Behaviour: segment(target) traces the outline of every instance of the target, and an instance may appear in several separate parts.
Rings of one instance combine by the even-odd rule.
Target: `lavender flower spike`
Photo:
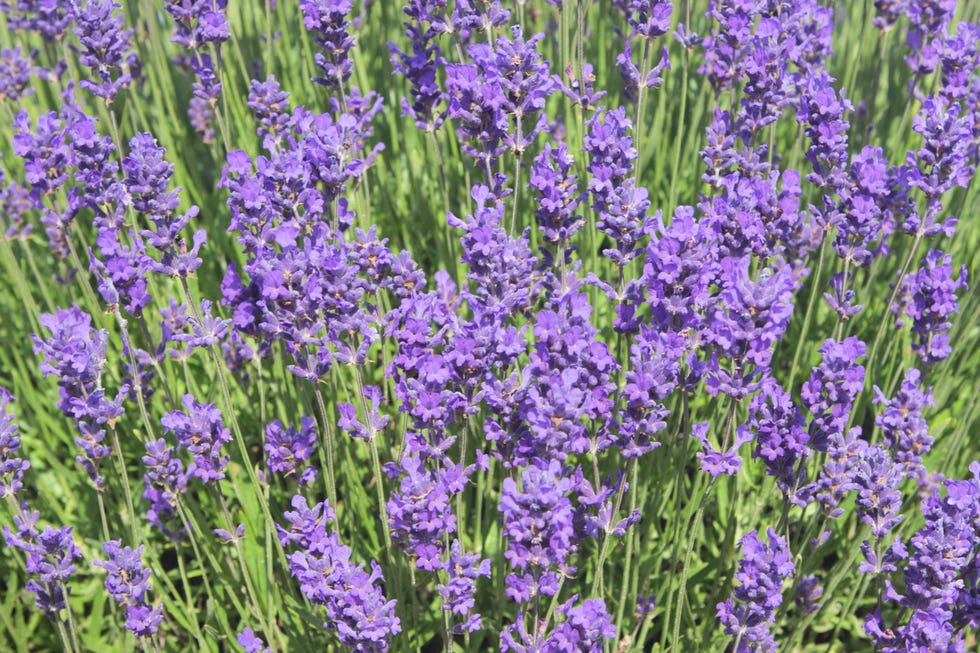
[[[782,604],[782,582],[793,577],[795,570],[786,541],[770,528],[767,533],[769,540],[768,545],[760,538],[756,530],[745,535],[741,542],[743,557],[740,561],[735,577],[739,584],[728,599],[717,606],[717,616],[725,628],[725,634],[736,638],[734,650],[738,652],[756,650],[775,650],[776,645],[769,628],[774,622],[776,609]]]
[[[24,473],[30,466],[29,461],[15,457],[20,448],[20,438],[17,425],[13,421],[13,415],[7,411],[13,398],[6,389],[0,387],[0,501],[6,497],[14,497],[22,488],[22,481]]]

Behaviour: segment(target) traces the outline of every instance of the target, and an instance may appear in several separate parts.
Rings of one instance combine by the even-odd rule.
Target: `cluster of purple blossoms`
[[[549,463],[539,462],[520,471],[521,485],[509,477],[504,479],[499,508],[503,518],[503,531],[508,539],[508,547],[504,554],[513,571],[506,578],[506,594],[518,603],[527,603],[540,596],[554,596],[559,590],[562,580],[575,572],[569,560],[577,548],[574,524],[574,507],[568,495],[573,491],[573,479],[567,475],[561,464],[554,460]]]
[[[216,61],[208,51],[217,48],[230,38],[230,30],[225,13],[227,0],[166,0],[165,9],[175,21],[175,28],[171,41],[183,46],[188,52],[178,60],[195,74],[196,80],[193,84],[193,94],[188,111],[192,126],[207,144],[215,141],[215,134],[213,125],[215,109],[222,87]]]
[[[602,250],[604,254],[621,267],[641,254],[640,242],[646,233],[648,225],[647,211],[650,205],[647,190],[641,186],[637,186],[634,173],[634,163],[638,155],[628,134],[633,124],[626,117],[625,109],[621,107],[616,109],[598,112],[588,123],[588,131],[584,138],[584,149],[589,157],[587,168],[590,174],[589,187],[594,201],[593,206],[598,215],[596,227],[613,240],[616,246]]]
[[[804,463],[811,453],[805,417],[790,395],[773,379],[762,384],[760,393],[753,397],[749,405],[749,420],[743,428],[751,429],[756,435],[756,446],[752,456],[762,460],[766,467],[766,473],[774,477],[777,485],[791,504],[803,506],[808,502],[808,497],[800,491],[806,487],[806,467]]]
[[[477,578],[490,576],[490,560],[465,551],[457,538],[450,541],[457,529],[456,517],[452,512],[452,501],[463,489],[470,475],[478,468],[486,469],[487,460],[478,452],[478,464],[465,467],[428,456],[424,447],[420,447],[410,441],[410,448],[417,450],[405,455],[399,465],[392,463],[386,465],[387,474],[393,478],[400,475],[399,489],[391,492],[387,505],[388,523],[393,539],[410,557],[418,568],[439,575],[442,580],[438,587],[444,610],[448,612],[452,633],[474,632],[480,629],[482,621],[479,613],[474,612]]]
[[[571,173],[575,163],[564,142],[553,148],[550,143],[546,143],[540,154],[536,157],[532,166],[529,185],[538,192],[538,207],[535,212],[538,227],[547,243],[556,249],[555,255],[563,267],[567,261],[570,251],[572,238],[584,225],[584,218],[574,212],[586,194],[580,192],[576,176]]]
[[[776,269],[766,268],[760,273],[758,282],[752,279],[749,272],[750,258],[722,258],[719,279],[722,289],[710,318],[706,339],[716,346],[707,377],[707,390],[713,394],[721,392],[737,399],[747,396],[757,390],[762,380],[768,376],[774,346],[782,337],[789,323],[793,311],[792,296],[798,283],[793,271],[789,265],[780,265]],[[726,369],[718,360],[719,355],[731,360],[731,369]]]
[[[24,179],[33,207],[41,212],[40,221],[45,227],[45,232],[52,250],[63,259],[69,256],[68,229],[83,204],[76,189],[70,188],[63,206],[57,196],[59,190],[66,185],[70,175],[72,158],[70,146],[67,141],[68,130],[64,113],[48,112],[39,116],[35,125],[26,111],[21,111],[14,119],[12,145],[13,152],[24,161]]]
[[[12,30],[35,32],[41,35],[46,42],[53,43],[58,41],[62,38],[73,21],[66,8],[67,3],[53,2],[46,0],[1,0],[0,5],[0,12],[5,14],[7,27]]]
[[[542,60],[537,47],[544,34],[538,34],[529,39],[524,39],[520,26],[512,29],[512,39],[499,37],[493,47],[482,43],[471,44],[466,50],[473,63],[446,64],[446,80],[448,100],[448,116],[456,122],[456,130],[464,152],[476,159],[486,174],[487,185],[496,186],[496,177],[493,171],[500,156],[509,150],[519,157],[549,124],[543,110],[547,98],[555,87],[550,71],[550,63]]]
[[[255,634],[251,628],[245,627],[238,635],[236,640],[239,645],[244,649],[245,653],[273,653],[272,649],[266,646],[264,641]]]
[[[20,46],[12,48],[3,47],[0,51],[0,101],[14,103],[26,95],[32,94],[33,90],[30,86],[33,69],[32,64],[32,52],[25,56]]]
[[[769,629],[774,622],[775,611],[782,603],[782,586],[784,581],[794,576],[795,570],[786,541],[770,528],[767,533],[769,541],[768,545],[760,538],[756,530],[746,534],[741,541],[742,556],[735,578],[738,583],[729,599],[717,606],[717,615],[728,636],[735,638],[734,651],[775,650],[776,644]]]
[[[979,571],[977,543],[980,538],[980,464],[975,462],[969,467],[974,477],[966,481],[950,480],[945,481],[945,497],[938,489],[928,496],[923,506],[925,525],[913,535],[899,552],[908,554],[900,565],[904,582],[901,588],[886,580],[883,605],[865,618],[865,629],[878,649],[887,653],[897,653],[910,650],[926,650],[944,653],[964,650],[963,629],[967,625],[975,627],[980,617],[980,597],[976,585]],[[889,616],[889,608],[895,608],[897,616]]]
[[[104,443],[106,425],[113,429],[115,421],[122,413],[122,399],[127,389],[123,388],[114,400],[107,397],[101,382],[106,363],[108,335],[105,331],[92,329],[90,315],[73,305],[70,309],[58,309],[55,314],[41,314],[40,324],[51,333],[46,339],[37,334],[33,335],[35,353],[42,357],[40,368],[44,376],[57,376],[60,396],[58,407],[74,422],[79,434],[75,441],[85,454],[75,457],[86,471],[98,490],[103,490],[104,479],[99,472],[99,464],[112,450]]]
[[[32,576],[25,587],[34,594],[36,607],[44,612],[51,620],[60,620],[60,611],[69,607],[67,601],[71,591],[69,581],[78,569],[73,562],[83,556],[76,543],[70,526],[58,528],[47,526],[40,532],[36,526],[39,516],[38,512],[28,513],[25,508],[14,520],[16,532],[5,526],[4,535],[7,546],[22,551],[26,556],[26,572]]]
[[[30,466],[30,462],[17,456],[21,446],[18,428],[13,416],[9,411],[13,398],[6,389],[0,387],[0,500],[10,497],[14,497],[23,487],[23,475]]]
[[[165,150],[158,145],[154,137],[146,132],[133,137],[130,142],[130,153],[122,161],[123,182],[133,208],[150,222],[153,230],[140,230],[140,235],[148,245],[159,252],[161,258],[152,262],[152,269],[159,274],[183,278],[190,276],[202,264],[198,253],[206,241],[206,232],[201,228],[193,233],[191,246],[179,235],[192,219],[198,215],[198,207],[193,206],[184,214],[178,214],[179,198],[179,188],[168,191],[167,187],[174,167],[164,159]]]
[[[715,239],[715,231],[709,223],[695,219],[694,207],[682,206],[677,209],[669,225],[665,225],[662,219],[656,218],[656,231],[646,249],[642,280],[651,310],[651,327],[662,331],[688,335],[692,341],[705,329],[705,310],[712,301],[711,289],[718,275],[718,249]]]
[[[395,602],[386,599],[379,584],[383,579],[380,567],[372,560],[370,573],[351,560],[351,550],[340,542],[338,532],[327,530],[327,522],[337,519],[325,501],[310,508],[305,498],[297,494],[290,503],[295,510],[284,513],[289,523],[288,529],[277,525],[280,542],[284,546],[296,549],[288,556],[290,572],[299,582],[301,591],[313,604],[325,606],[329,620],[324,626],[335,631],[341,643],[355,653],[384,653],[389,650],[391,639],[401,631],[399,619],[395,614]]]
[[[925,216],[914,210],[907,211],[902,227],[905,231],[918,237],[928,237],[941,232],[948,236],[952,235],[957,220],[953,217],[942,219],[942,195],[957,186],[967,188],[975,172],[975,146],[973,142],[975,116],[970,112],[961,115],[961,106],[956,103],[950,103],[941,97],[929,97],[924,100],[920,111],[913,120],[913,131],[922,135],[924,144],[919,150],[908,152],[905,173],[908,186],[920,190],[927,199]]]
[[[266,426],[264,448],[267,458],[267,465],[270,471],[292,481],[300,485],[308,485],[316,479],[317,471],[315,467],[309,465],[303,466],[309,461],[317,441],[317,434],[314,419],[303,415],[300,420],[299,429],[294,424],[286,428],[280,420],[275,420]]]
[[[371,131],[370,120],[382,108],[373,95],[362,97],[351,94],[346,101],[351,113],[341,113],[336,119],[297,108],[289,114],[286,99],[272,78],[263,83],[253,82],[249,100],[264,130],[267,154],[251,158],[243,151],[230,152],[220,185],[230,190],[229,204],[232,213],[231,230],[245,249],[247,284],[230,268],[222,285],[224,304],[230,307],[238,337],[281,339],[294,362],[288,369],[309,380],[323,379],[331,367],[335,356],[344,362],[364,363],[370,346],[377,340],[381,317],[377,306],[367,301],[382,287],[394,281],[395,258],[373,231],[350,230],[354,217],[343,197],[347,184],[357,182],[382,146],[362,154]],[[260,356],[269,345],[258,345]]]
[[[891,309],[899,316],[896,326],[901,327],[904,322],[900,317],[907,316],[912,320],[912,332],[918,337],[911,347],[925,364],[931,364],[946,359],[951,352],[948,333],[952,326],[950,316],[958,311],[957,291],[967,288],[967,266],[961,266],[958,279],[953,277],[952,256],[932,248],[926,256],[923,267],[903,278],[899,291],[899,299]]]
[[[835,432],[830,435],[826,449],[827,456],[819,477],[804,491],[808,493],[814,493],[825,515],[831,518],[837,518],[843,515],[845,511],[840,505],[850,492],[862,489],[859,477],[863,464],[871,449],[866,441],[861,438],[862,432],[861,427],[855,427],[843,432]],[[875,479],[865,479],[865,486],[875,483]],[[899,478],[893,475],[891,481]],[[820,537],[830,533],[826,531]]]
[[[150,637],[156,633],[163,619],[163,610],[161,606],[152,607],[148,602],[147,595],[151,588],[150,580],[151,572],[143,567],[141,558],[144,547],[141,545],[135,550],[116,541],[108,541],[103,544],[103,550],[108,557],[106,561],[96,560],[93,564],[106,570],[108,574],[104,585],[109,594],[125,611],[126,618],[125,627],[137,637]]]
[[[578,595],[574,595],[558,607],[555,612],[561,619],[550,632],[546,632],[547,624],[542,621],[533,625],[530,633],[524,624],[525,616],[519,610],[516,623],[501,633],[501,653],[603,653],[608,639],[616,637],[616,628],[602,599],[590,599],[576,605]]]
[[[344,86],[353,71],[353,62],[349,53],[354,44],[354,38],[349,32],[350,25],[349,15],[352,9],[352,2],[348,0],[301,0],[299,4],[303,14],[303,20],[306,30],[310,32],[315,43],[321,49],[313,55],[315,63],[322,72],[322,76],[314,77],[313,81],[344,95]]]
[[[445,101],[446,96],[439,84],[437,73],[445,62],[440,46],[434,42],[444,31],[444,23],[440,23],[438,12],[445,9],[446,0],[413,0],[402,9],[411,21],[405,23],[406,33],[411,43],[411,54],[404,52],[393,43],[388,44],[394,71],[405,76],[411,86],[411,103],[406,97],[401,98],[402,113],[413,118],[417,127],[427,132],[435,132],[445,120],[447,109],[441,107]]]
[[[879,388],[875,385],[875,402],[884,405],[884,410],[875,417],[875,425],[882,430],[884,441],[894,457],[896,464],[905,470],[906,475],[917,477],[923,469],[921,457],[929,452],[933,444],[923,412],[926,407],[935,405],[932,393],[932,388],[920,389],[921,373],[918,369],[912,368],[907,371],[895,397],[891,399],[887,398]]]
[[[671,65],[667,48],[663,48],[659,62],[655,65],[647,68],[646,53],[642,64],[642,71],[632,59],[632,40],[638,37],[644,40],[643,53],[649,49],[648,42],[669,32],[672,7],[671,2],[657,2],[649,0],[632,0],[619,8],[624,12],[629,29],[624,41],[624,51],[617,56],[616,62],[623,84],[623,96],[629,102],[637,101],[640,89],[657,87],[664,81],[660,74]]]
[[[220,411],[214,404],[202,404],[197,402],[191,394],[182,396],[182,403],[187,412],[176,410],[168,413],[161,418],[161,423],[167,432],[172,432],[176,438],[180,447],[189,451],[193,456],[193,462],[187,467],[187,476],[196,477],[206,482],[224,479],[224,470],[230,458],[221,454],[221,447],[231,441],[231,435],[228,429],[224,427]]]
[[[840,342],[829,339],[824,342],[820,349],[823,359],[818,367],[814,368],[809,379],[803,385],[801,392],[803,404],[813,417],[809,427],[809,443],[816,451],[826,451],[831,437],[843,435],[849,419],[853,401],[864,385],[865,368],[855,362],[866,355],[866,345],[853,335]]]
[[[175,541],[181,540],[185,534],[181,523],[172,523],[179,517],[178,503],[180,495],[186,492],[189,475],[184,469],[183,463],[176,455],[174,447],[170,446],[162,439],[146,443],[146,454],[141,458],[145,468],[143,497],[151,502],[146,514],[148,521],[163,532],[167,537]]]
[[[904,7],[904,12],[909,20],[909,27],[906,37],[906,43],[912,53],[904,58],[915,76],[915,80],[910,80],[910,88],[924,76],[933,73],[939,64],[938,43],[956,9],[956,0],[908,0]]]
[[[138,69],[139,63],[131,42],[133,30],[123,28],[124,21],[122,13],[113,13],[123,7],[112,0],[75,0],[69,4],[69,13],[75,24],[74,31],[82,48],[79,57],[79,62],[88,67],[98,76],[98,81],[82,80],[79,84],[109,105],[121,89],[127,88],[132,80],[132,71]]]

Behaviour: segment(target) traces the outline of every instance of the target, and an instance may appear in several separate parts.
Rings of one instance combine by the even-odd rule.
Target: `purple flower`
[[[229,28],[224,12],[228,0],[166,0],[165,9],[175,20],[176,30],[170,40],[191,50],[200,50],[210,43],[220,44],[230,38]]]
[[[704,451],[695,454],[701,465],[701,470],[712,475],[712,479],[722,474],[733,476],[741,469],[742,460],[738,453],[741,446],[752,440],[753,434],[747,429],[741,428],[736,430],[734,444],[725,452],[717,451],[707,437],[710,422],[702,422],[693,426],[691,436],[699,440]]]
[[[230,38],[230,31],[224,12],[228,0],[166,0],[165,9],[174,19],[176,27],[171,41],[183,46],[190,52],[178,60],[192,70],[196,78],[192,86],[193,93],[188,112],[192,125],[206,143],[214,143],[215,135],[213,127],[214,109],[222,90],[222,85],[211,55],[204,52],[211,43],[215,48]]]
[[[736,651],[763,650],[775,650],[776,645],[769,628],[775,622],[775,611],[782,603],[782,583],[794,576],[795,566],[790,556],[786,541],[770,528],[767,532],[769,540],[768,544],[759,538],[757,530],[746,534],[741,541],[742,556],[735,578],[738,583],[730,597],[724,602],[717,605],[717,616],[725,628],[725,634],[736,638]]]
[[[557,613],[564,617],[564,621],[556,625],[543,649],[549,651],[565,651],[577,653],[601,653],[605,650],[606,640],[616,637],[616,628],[602,598],[585,600],[580,605],[574,605],[578,595],[574,595],[557,609]]]
[[[888,399],[879,388],[875,385],[875,402],[884,405],[884,410],[875,417],[875,425],[881,428],[885,442],[891,451],[898,466],[904,468],[907,475],[915,475],[922,467],[921,463],[923,455],[929,452],[933,443],[923,412],[926,407],[935,405],[931,387],[920,391],[921,371],[912,367],[907,372],[894,399]]]
[[[322,70],[322,75],[311,80],[330,88],[343,92],[344,83],[348,80],[353,70],[353,61],[348,53],[354,44],[354,37],[347,31],[350,27],[349,15],[352,8],[351,0],[300,0],[304,25],[316,44],[321,50],[314,55],[315,64]]]
[[[406,454],[399,465],[387,464],[388,475],[401,475],[398,491],[392,491],[387,504],[388,521],[393,541],[404,549],[418,568],[434,572],[443,567],[444,539],[456,531],[456,519],[452,512],[453,489],[449,482],[456,473],[451,470],[435,471],[428,468],[420,457]]]
[[[15,154],[24,160],[25,180],[31,201],[42,213],[41,218],[52,249],[62,258],[68,257],[67,229],[75,217],[82,204],[78,194],[69,189],[67,206],[58,206],[55,195],[68,181],[71,162],[71,150],[67,141],[68,131],[64,117],[54,112],[49,112],[39,116],[35,127],[27,111],[21,111],[14,119],[14,134],[12,138],[12,148]]]
[[[46,41],[52,43],[61,40],[71,22],[71,18],[67,13],[64,3],[47,0],[3,0],[0,4],[0,9],[6,16],[7,29],[19,31],[24,30],[39,33]]]
[[[626,118],[625,109],[621,107],[614,110],[597,113],[587,124],[588,130],[584,140],[584,150],[589,156],[588,170],[591,176],[589,187],[594,200],[593,208],[599,213],[596,226],[613,240],[615,247],[604,249],[603,254],[611,259],[619,266],[623,266],[640,254],[639,243],[645,234],[648,219],[646,213],[650,204],[645,187],[636,187],[633,171],[634,162],[638,156],[628,132],[632,127],[631,121]]]
[[[844,187],[847,157],[847,132],[850,125],[845,115],[854,108],[841,92],[836,91],[832,85],[834,79],[823,69],[806,76],[803,81],[797,120],[801,124],[805,126],[805,132],[812,142],[806,155],[814,171],[807,175],[807,180],[818,186],[828,188],[832,193]]]
[[[193,236],[193,244],[190,251],[186,242],[179,234],[198,213],[198,207],[193,206],[183,215],[177,214],[180,188],[168,191],[167,187],[174,167],[164,159],[165,149],[159,146],[151,134],[139,133],[130,140],[130,154],[123,159],[122,169],[126,191],[130,195],[133,208],[148,219],[153,227],[153,231],[146,230],[139,232],[147,243],[161,253],[160,261],[153,263],[154,270],[161,274],[177,277],[187,277],[200,266],[201,262],[197,255],[206,238],[204,230],[197,230]]]
[[[832,278],[829,284],[833,292],[824,294],[825,299],[841,321],[848,320],[861,311],[864,306],[852,304],[855,296],[855,291],[845,287],[847,280],[842,273],[835,273]]]
[[[412,22],[405,22],[406,33],[412,44],[411,54],[405,53],[393,43],[388,44],[394,71],[405,76],[411,86],[411,102],[403,96],[401,103],[402,114],[412,117],[417,127],[425,131],[434,131],[442,125],[447,110],[438,108],[445,100],[445,93],[440,87],[437,75],[440,67],[446,63],[440,48],[434,41],[440,33],[435,13],[440,2],[431,0],[413,0],[402,9]],[[431,23],[425,28],[425,22]]]
[[[258,131],[259,135],[263,136],[263,147],[270,151],[276,151],[287,134],[292,122],[289,101],[289,93],[282,91],[278,82],[271,74],[263,83],[253,79],[250,84],[247,106],[251,109],[260,124]]]
[[[823,359],[818,367],[814,368],[809,379],[803,385],[801,394],[804,405],[814,417],[809,428],[810,446],[819,451],[827,451],[828,441],[835,434],[842,435],[847,424],[854,399],[864,386],[865,368],[855,362],[866,355],[866,345],[854,336],[839,342],[830,339],[826,340],[820,349]]]
[[[951,104],[942,97],[929,97],[924,100],[920,111],[913,120],[913,131],[923,136],[923,148],[907,154],[908,184],[918,188],[931,200],[937,200],[945,193],[956,186],[967,187],[972,179],[975,167],[972,163],[969,155],[971,147],[973,130],[973,116],[970,112],[962,116],[960,104]]]
[[[557,148],[553,148],[550,143],[546,143],[544,148],[532,164],[529,185],[539,193],[538,204],[535,214],[539,228],[546,242],[555,247],[559,247],[557,255],[567,259],[567,253],[572,237],[584,224],[583,216],[574,214],[585,194],[578,191],[577,177],[571,173],[574,165],[574,160],[568,151],[565,143],[559,144]]]
[[[75,542],[70,525],[59,528],[47,526],[39,533],[35,527],[38,517],[38,513],[29,514],[25,512],[19,517],[15,517],[15,523],[18,529],[16,534],[12,533],[8,527],[4,527],[7,546],[19,549],[26,554],[26,571],[32,576],[25,587],[34,594],[36,607],[44,611],[51,620],[60,619],[59,611],[68,608],[67,597],[72,592],[68,582],[77,569],[73,561],[83,556]]]
[[[3,47],[0,51],[0,101],[12,103],[33,92],[30,79],[33,70],[32,66],[31,55],[24,56],[20,46],[12,48]]]
[[[481,315],[512,316],[530,306],[536,260],[531,254],[528,240],[529,230],[517,238],[509,235],[501,224],[504,208],[501,197],[482,184],[472,188],[471,194],[476,204],[473,214],[462,220],[450,213],[447,217],[448,224],[464,232],[460,239],[463,249],[461,261],[469,266],[467,278],[474,286],[474,290],[466,294],[471,309]]]
[[[162,531],[165,535],[173,540],[178,541],[183,537],[183,528],[178,524],[176,530],[171,530],[169,524],[178,514],[177,505],[180,495],[185,492],[189,474],[184,470],[183,463],[175,455],[173,447],[168,446],[162,438],[146,444],[146,455],[141,458],[146,469],[144,476],[145,489],[142,497],[148,499],[151,505],[147,512],[147,520]]]
[[[869,265],[875,253],[873,243],[880,237],[883,218],[891,200],[891,188],[889,182],[889,167],[882,150],[876,147],[867,146],[852,158],[850,168],[850,183],[842,195],[841,218],[837,225],[838,231],[833,245],[838,256],[856,266],[863,267]]]
[[[772,268],[764,268],[755,282],[749,275],[750,258],[746,256],[741,258],[727,258],[722,260],[720,278],[722,290],[719,296],[720,301],[711,313],[711,322],[705,335],[706,339],[714,344],[717,352],[732,360],[732,370],[713,359],[707,379],[707,388],[713,395],[722,392],[736,398],[744,397],[758,389],[758,384],[767,374],[775,343],[782,338],[792,315],[792,296],[798,282],[790,266],[785,264]]]
[[[13,398],[6,389],[0,387],[0,500],[10,497],[14,497],[23,487],[23,475],[30,466],[29,461],[15,456],[20,451],[20,435],[12,413],[8,412]]]
[[[858,487],[858,495],[855,502],[857,515],[872,528],[872,534],[877,538],[882,538],[896,525],[902,520],[903,516],[899,512],[903,500],[898,486],[902,478],[888,451],[879,446],[873,446],[868,448],[854,471],[854,480]]]
[[[316,427],[313,418],[302,416],[299,428],[291,424],[287,429],[279,420],[275,420],[266,427],[264,448],[267,458],[267,465],[272,472],[293,480],[300,485],[307,485],[315,480],[317,472],[315,467],[303,464],[309,460],[317,441]]]
[[[105,432],[104,427],[107,423],[111,426],[122,413],[121,403],[127,388],[123,388],[115,399],[109,399],[101,385],[101,379],[106,363],[108,333],[102,330],[97,331],[91,327],[91,317],[74,305],[68,309],[57,309],[55,314],[41,314],[40,323],[52,334],[45,340],[36,334],[32,335],[35,353],[42,357],[40,368],[45,376],[53,375],[58,378],[60,399],[58,406],[64,414],[73,420],[80,434],[75,441],[86,455],[76,457],[99,491],[103,488],[104,480],[99,473],[99,463],[112,451],[104,444]]]
[[[73,31],[82,46],[79,58],[80,63],[92,69],[98,77],[98,82],[83,80],[79,84],[110,105],[121,89],[128,87],[132,78],[129,71],[140,65],[131,43],[133,31],[123,29],[124,19],[121,13],[114,15],[114,10],[123,8],[112,0],[73,0],[69,5],[69,13],[76,25]],[[114,80],[112,74],[118,71]]]
[[[338,532],[327,530],[327,522],[335,519],[334,514],[325,501],[310,508],[302,496],[298,495],[291,500],[294,511],[284,513],[290,525],[288,530],[277,525],[280,540],[284,548],[294,543],[298,549],[288,555],[290,572],[297,580],[304,595],[314,604],[325,606],[329,620],[324,626],[336,631],[339,641],[354,653],[386,653],[394,636],[401,631],[400,622],[394,611],[395,602],[386,600],[378,583],[383,580],[380,567],[372,561],[370,574],[362,566],[351,561],[351,550],[340,542]]]
[[[923,650],[949,652],[963,650],[962,627],[976,619],[979,603],[976,591],[978,524],[980,520],[980,464],[975,462],[969,467],[974,477],[966,481],[947,480],[945,497],[936,488],[925,500],[923,508],[926,523],[908,541],[907,550],[908,558],[900,563],[905,587],[901,591],[886,580],[885,600],[898,604],[909,617],[906,623],[887,621],[879,610],[869,615],[864,627],[878,648],[889,653],[911,650]]]
[[[646,249],[642,281],[646,284],[646,293],[651,310],[651,325],[661,330],[677,333],[688,331],[701,332],[704,326],[704,310],[712,300],[709,290],[718,275],[718,253],[714,230],[706,222],[695,220],[693,207],[683,206],[677,209],[669,225],[665,226],[662,219],[656,220],[657,230]]]
[[[879,30],[886,31],[892,29],[904,11],[906,11],[909,0],[874,0],[874,4],[877,16],[871,21]]]
[[[221,447],[231,441],[230,431],[224,427],[220,411],[212,404],[197,403],[192,395],[186,393],[181,399],[186,411],[174,411],[167,413],[160,421],[167,432],[173,432],[181,448],[186,449],[192,453],[194,459],[187,471],[188,476],[197,477],[206,482],[225,478],[223,471],[230,458],[221,456]]]
[[[946,358],[952,350],[949,344],[948,330],[952,327],[950,316],[958,311],[957,291],[967,288],[967,271],[965,266],[961,266],[958,279],[953,278],[952,256],[932,248],[926,256],[923,267],[905,277],[900,288],[900,300],[891,308],[898,316],[907,315],[912,319],[912,331],[917,337],[917,341],[911,346],[925,364],[935,363]],[[900,319],[896,325],[900,327],[904,321]]]
[[[818,491],[816,496],[825,515],[832,518],[840,517],[845,511],[839,506],[849,492],[862,489],[861,473],[868,477],[868,469],[862,468],[870,449],[867,442],[861,439],[861,427],[855,427],[845,432],[833,432],[829,438],[826,452],[827,458],[822,469],[821,476],[804,491],[809,492]],[[866,478],[862,481],[865,487],[875,480]]]
[[[478,577],[491,577],[491,561],[476,554],[468,553],[463,550],[459,540],[453,540],[449,551],[449,555],[443,567],[446,573],[446,582],[439,584],[437,589],[443,601],[443,610],[450,612],[450,619],[454,621],[457,615],[464,618],[462,622],[453,624],[453,632],[456,634],[479,631],[481,627],[481,616],[473,611],[476,601],[476,585]]]
[[[788,393],[774,380],[763,384],[759,395],[754,396],[749,405],[749,420],[746,426],[755,432],[757,443],[752,456],[763,460],[768,475],[775,477],[777,485],[791,503],[804,506],[808,497],[800,495],[800,490],[805,486],[806,470],[804,463],[811,453],[805,418]]]
[[[660,60],[644,74],[632,60],[632,50],[630,42],[626,41],[623,52],[616,57],[616,64],[623,82],[623,97],[629,102],[635,103],[638,99],[640,88],[655,88],[661,85],[665,79],[660,75],[666,70],[672,69],[667,47],[662,48]]]
[[[573,489],[573,480],[564,473],[560,462],[553,460],[549,463],[539,462],[521,471],[521,487],[512,477],[504,478],[499,508],[503,518],[503,532],[508,541],[504,556],[510,564],[512,572],[506,576],[506,594],[518,603],[526,603],[539,596],[553,596],[559,590],[559,578],[575,573],[569,559],[576,549],[573,521],[574,511],[568,495]]]
[[[245,653],[273,653],[272,649],[266,646],[264,641],[256,635],[251,628],[246,627],[237,635],[237,643],[244,649]]]
[[[574,67],[570,63],[563,72],[568,81],[566,85],[556,74],[554,80],[557,88],[577,105],[588,111],[594,111],[599,100],[606,95],[606,91],[595,91],[594,87],[596,80],[592,64],[583,63],[581,74],[582,79],[575,77]]]
[[[106,570],[109,574],[104,584],[109,594],[118,604],[126,609],[126,627],[138,637],[149,637],[155,634],[163,618],[162,606],[152,607],[148,604],[146,595],[151,588],[150,582],[151,572],[143,567],[141,560],[144,546],[140,545],[136,550],[122,546],[120,540],[104,542],[103,550],[109,558],[105,561],[95,560],[93,564]]]

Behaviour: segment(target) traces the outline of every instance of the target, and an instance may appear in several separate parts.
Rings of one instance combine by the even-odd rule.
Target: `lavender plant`
[[[592,653],[704,651],[966,651],[977,647],[980,623],[979,296],[978,158],[980,154],[980,4],[953,0],[834,2],[827,0],[404,0],[304,0],[131,2],[0,0],[0,337],[0,521],[6,546],[1,555],[0,650],[282,651]]]

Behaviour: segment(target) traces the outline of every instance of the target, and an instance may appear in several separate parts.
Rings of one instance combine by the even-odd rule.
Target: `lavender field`
[[[980,650],[980,298],[974,289],[980,271],[980,1],[935,0],[0,0],[0,651],[469,653],[962,652]]]

